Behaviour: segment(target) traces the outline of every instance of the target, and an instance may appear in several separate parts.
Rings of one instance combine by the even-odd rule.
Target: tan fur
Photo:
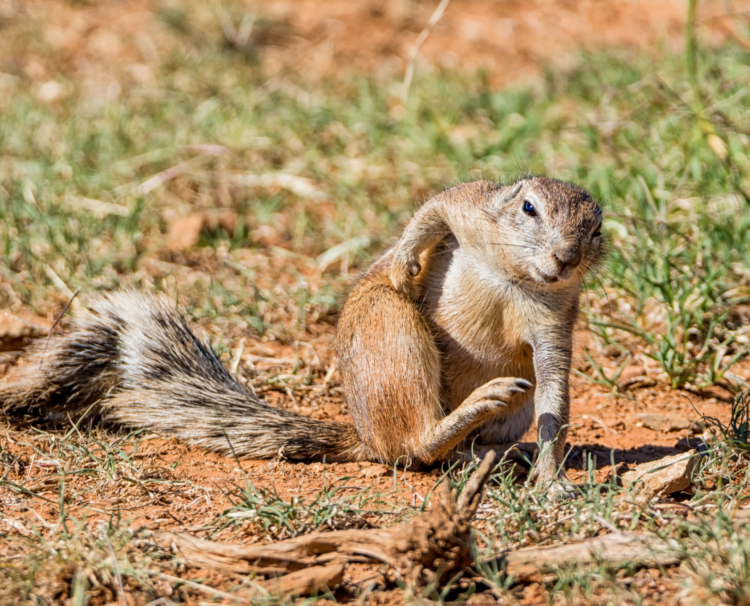
[[[399,456],[427,461],[445,457],[460,441],[477,433],[484,443],[508,442],[519,438],[536,415],[542,453],[537,469],[540,480],[552,479],[560,468],[569,413],[568,381],[572,333],[577,313],[581,278],[601,257],[601,240],[593,235],[602,221],[600,208],[586,192],[570,184],[539,177],[504,186],[486,181],[459,185],[431,199],[415,214],[398,243],[374,264],[355,287],[344,305],[337,340],[346,396],[364,445],[383,461]],[[386,275],[401,298],[381,296]],[[532,218],[523,211],[524,200],[531,201],[538,215]],[[415,328],[400,324],[407,308]],[[406,339],[411,348],[405,353],[393,345]],[[399,384],[397,399],[382,386]],[[535,387],[523,394],[524,379]],[[424,351],[421,361],[413,352]]]
[[[488,182],[460,184],[432,198],[416,212],[399,241],[369,267],[347,297],[337,329],[336,346],[348,406],[355,426],[322,422],[269,406],[236,381],[166,299],[129,292],[112,293],[91,301],[92,313],[78,319],[71,333],[53,336],[48,347],[39,345],[20,382],[0,389],[0,398],[6,411],[60,419],[83,414],[90,409],[105,420],[130,427],[150,427],[220,452],[252,457],[326,458],[339,461],[360,460],[432,462],[453,457],[456,448],[476,438],[484,445],[518,439],[536,417],[542,453],[536,469],[539,479],[552,480],[560,467],[569,412],[568,380],[573,325],[576,319],[581,278],[601,258],[601,239],[593,234],[601,224],[600,208],[586,192],[570,184],[535,176],[506,186]],[[534,217],[524,210],[525,200],[534,206]]]

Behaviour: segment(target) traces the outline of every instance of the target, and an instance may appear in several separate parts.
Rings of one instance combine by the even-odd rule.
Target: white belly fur
[[[443,358],[443,383],[444,405],[447,411],[455,410],[473,390],[498,377],[514,377],[525,378],[533,383],[535,378],[531,348],[528,344],[527,314],[519,303],[524,297],[511,285],[497,285],[477,274],[472,265],[465,262],[461,248],[454,244],[451,250],[434,256],[424,280],[424,294],[425,310],[432,324]],[[533,395],[525,394],[512,400],[504,412],[483,427],[481,433],[483,443],[509,442],[517,439],[529,428],[534,416]]]

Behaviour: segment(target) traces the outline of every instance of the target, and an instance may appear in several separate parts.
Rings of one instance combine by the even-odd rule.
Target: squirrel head
[[[421,273],[422,263],[428,259],[432,248],[451,233],[480,276],[491,282],[526,284],[538,291],[566,289],[578,285],[588,271],[600,261],[603,255],[601,231],[602,213],[598,204],[588,192],[572,184],[545,177],[528,177],[507,185],[484,181],[459,184],[432,198],[417,212],[394,249],[391,262],[390,279],[396,290],[415,297],[418,289],[412,279]]]
[[[560,289],[581,281],[587,272],[600,261],[603,254],[601,233],[602,219],[601,208],[589,193],[576,185],[545,177],[529,177],[510,185],[493,188],[481,187],[477,195],[470,196],[468,205],[458,204],[462,217],[448,210],[448,222],[457,239],[480,269],[523,282],[533,284],[535,289]],[[466,213],[472,205],[475,209],[473,220],[467,221]]]

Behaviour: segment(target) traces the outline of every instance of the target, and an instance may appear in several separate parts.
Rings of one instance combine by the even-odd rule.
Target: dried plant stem
[[[432,15],[427,25],[422,31],[411,48],[401,92],[401,102],[405,107],[408,97],[409,91],[413,77],[416,59],[420,48],[434,27],[439,21],[451,0],[441,0]]]

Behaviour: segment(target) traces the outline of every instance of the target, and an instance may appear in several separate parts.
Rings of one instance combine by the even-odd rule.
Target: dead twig
[[[72,294],[60,314],[56,318],[49,330],[48,333],[44,349],[37,372],[41,371],[44,358],[46,354],[51,337],[56,327],[62,318],[71,306],[74,300],[81,290],[78,287]]]
[[[178,533],[160,533],[154,536],[157,543],[169,547],[190,565],[212,567],[243,574],[252,572],[270,575],[286,575],[283,580],[273,580],[288,595],[308,595],[324,586],[331,588],[339,574],[339,567],[350,562],[374,561],[388,565],[412,584],[421,586],[450,577],[472,564],[471,524],[484,488],[495,462],[495,453],[490,451],[472,476],[458,499],[447,483],[440,484],[438,497],[433,500],[431,509],[416,516],[406,526],[387,529],[362,529],[315,533],[271,544],[246,546],[213,542]]]
[[[401,92],[401,102],[405,107],[407,100],[410,87],[413,77],[416,60],[421,46],[437,23],[441,18],[450,1],[451,0],[441,0],[432,15],[427,25],[422,31],[411,48]]]
[[[245,346],[245,338],[241,338],[230,365],[230,370],[231,374],[236,375],[238,371],[238,367],[240,362],[241,361]]]
[[[538,581],[542,573],[549,573],[566,566],[600,562],[616,565],[635,563],[645,566],[663,566],[677,564],[680,560],[679,549],[672,544],[652,534],[631,532],[618,532],[588,539],[574,544],[544,547],[529,547],[506,554],[499,559],[500,567],[509,576],[519,582]]]

